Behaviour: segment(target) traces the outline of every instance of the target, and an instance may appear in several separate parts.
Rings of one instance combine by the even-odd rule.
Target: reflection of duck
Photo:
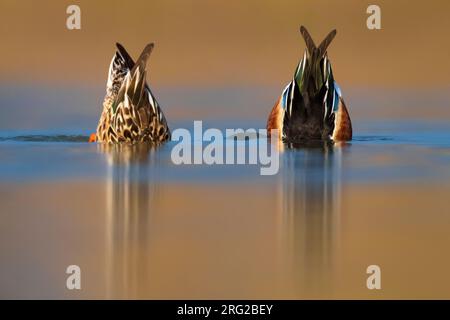
[[[109,164],[112,166],[116,166],[121,165],[129,166],[133,165],[139,167],[140,164],[146,164],[153,153],[157,145],[149,143],[137,143],[135,144],[99,144],[98,149],[101,153],[105,154]]]
[[[324,140],[331,139],[335,141],[346,141],[352,139],[352,128],[350,118],[339,88],[334,79],[330,62],[327,55],[327,49],[336,34],[336,30],[331,31],[317,48],[308,32],[302,25],[300,30],[307,47],[303,57],[294,74],[294,78],[284,90],[278,101],[273,108],[268,118],[267,127],[269,134],[271,129],[278,129],[280,139],[286,141],[311,140]]]
[[[101,152],[105,154],[108,162],[108,174],[106,190],[106,215],[105,219],[106,249],[106,270],[107,298],[136,298],[145,296],[148,284],[151,283],[148,271],[149,266],[148,255],[149,245],[152,234],[152,220],[158,212],[161,190],[159,182],[149,180],[149,161],[157,160],[158,153],[153,151],[154,147],[150,144],[142,143],[138,144],[116,144],[112,145],[102,144],[98,146]]]
[[[281,225],[280,233],[283,239],[282,246],[285,250],[285,254],[292,276],[292,282],[298,295],[310,297],[322,297],[332,289],[336,270],[336,250],[339,242],[340,218],[340,185],[340,158],[342,149],[324,141],[321,144],[318,140],[315,144],[301,145],[287,145],[283,164],[284,168],[280,183],[280,201]]]
[[[117,50],[110,64],[107,86],[107,92],[103,104],[103,110],[98,125],[96,134],[91,135],[90,141],[94,141],[111,143],[120,142],[162,142],[167,141],[170,137],[170,132],[164,115],[159,105],[146,82],[146,64],[154,45],[151,43],[145,47],[136,64],[121,44],[117,44]]]

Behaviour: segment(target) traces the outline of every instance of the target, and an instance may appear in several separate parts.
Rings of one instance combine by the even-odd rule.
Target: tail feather
[[[138,69],[132,76],[130,83],[130,85],[127,89],[127,93],[130,98],[133,105],[139,108],[141,105],[141,100],[142,100],[144,96],[145,84],[146,77],[146,73],[144,70],[141,74]]]
[[[108,79],[106,89],[107,94],[107,98],[114,100],[120,89],[127,73],[132,68],[134,64],[131,59],[131,68],[130,67],[129,55],[128,54],[123,47],[119,45],[118,48],[111,61],[108,73]]]
[[[317,48],[311,36],[307,30],[304,26],[300,26],[300,31],[305,41],[310,56],[312,56]]]
[[[130,56],[126,50],[120,43],[116,43],[116,46],[119,53],[122,57],[128,69],[131,70],[134,66],[135,65],[134,61],[131,56]]]
[[[325,54],[328,47],[336,35],[337,32],[335,28],[334,30],[331,31],[321,43],[319,46],[318,50],[319,52],[319,57],[322,58]]]
[[[335,29],[330,32],[320,44],[317,48],[311,36],[305,27],[301,25],[300,31],[305,41],[307,49],[309,56],[306,62],[306,67],[304,71],[301,75],[303,82],[296,79],[298,83],[303,83],[300,87],[301,91],[307,101],[309,101],[320,89],[323,83],[326,79],[322,76],[321,63],[326,54],[326,51],[336,34],[336,30]]]
[[[137,69],[141,70],[142,73],[144,71],[148,59],[154,47],[154,43],[149,43],[143,50],[141,54],[137,60],[135,64],[131,70],[131,74],[134,74],[136,70]]]

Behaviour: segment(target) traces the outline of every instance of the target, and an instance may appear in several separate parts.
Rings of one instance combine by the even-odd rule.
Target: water
[[[450,184],[450,123],[431,121],[356,121],[354,140],[348,144],[331,146],[321,144],[281,150],[279,174],[272,176],[260,176],[258,165],[173,165],[170,156],[174,141],[156,149],[145,145],[110,147],[86,143],[89,132],[0,132],[0,219],[0,297],[11,298],[273,298],[450,298],[450,260],[446,250],[450,242],[450,213],[447,200]],[[82,272],[82,291],[65,290],[66,267],[72,264],[80,265]],[[382,269],[382,291],[371,291],[366,288],[366,268],[374,263]],[[225,128],[228,124],[211,122],[203,126]],[[172,127],[192,128],[192,123],[184,122]],[[254,123],[238,123],[242,128],[255,127]]]

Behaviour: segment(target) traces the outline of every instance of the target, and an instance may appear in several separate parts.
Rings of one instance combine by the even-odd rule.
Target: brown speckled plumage
[[[135,63],[123,47],[117,43],[117,50],[111,62],[108,79],[106,94],[103,104],[103,110],[98,124],[96,136],[96,141],[101,142],[112,143],[129,142],[127,143],[142,142],[160,143],[170,139],[170,131],[163,113],[159,105],[146,82],[146,64],[154,45],[151,43],[145,47],[139,58]]]

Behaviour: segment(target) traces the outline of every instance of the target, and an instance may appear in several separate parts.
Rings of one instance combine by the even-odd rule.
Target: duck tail
[[[336,35],[337,32],[336,29],[333,29],[325,38],[321,43],[318,48],[319,53],[319,57],[322,58],[325,56],[327,48],[329,46]]]
[[[336,35],[337,32],[335,28],[330,32],[320,44],[317,48],[310,34],[304,26],[302,25],[300,28],[300,32],[304,39],[307,47],[308,52],[311,57],[315,57],[315,56],[320,59],[324,56],[328,47]]]
[[[134,67],[134,61],[123,46],[119,43],[116,43],[117,50],[120,55],[122,58],[127,68],[130,70]]]
[[[312,56],[317,48],[311,36],[305,27],[302,25],[300,28],[301,35],[302,35],[305,41],[309,55]]]
[[[132,64],[131,67],[135,64],[134,63],[124,48],[119,44],[117,45],[118,50],[115,53],[112,59],[109,67],[107,84],[106,89],[107,95],[112,101],[115,98],[121,86],[126,75],[130,69],[130,64]]]
[[[146,45],[138,59],[137,59],[135,64],[131,70],[131,74],[134,74],[138,69],[141,74],[144,71],[147,63],[147,61],[154,47],[154,43],[150,43]]]
[[[336,35],[336,31],[335,29],[330,32],[320,44],[317,48],[310,34],[304,26],[300,26],[300,32],[305,41],[308,53],[308,57],[305,70],[302,75],[303,79],[302,81],[303,85],[301,86],[302,94],[306,96],[308,100],[317,93],[320,89],[325,79],[322,78],[321,63],[322,59],[326,56],[327,49],[332,41]]]
[[[143,50],[130,72],[127,76],[125,81],[126,81],[123,93],[127,95],[131,100],[131,104],[137,109],[141,108],[145,102],[145,97],[144,93],[146,86],[146,67],[147,61],[153,49],[154,45],[153,43],[149,43]]]
[[[136,62],[133,66],[131,70],[127,68],[127,72],[123,80],[124,84],[123,86],[122,83],[120,89],[112,105],[112,109],[114,113],[116,112],[118,105],[125,98],[125,94],[129,96],[133,105],[140,105],[141,99],[143,95],[144,89],[146,87],[146,76],[145,67],[148,59],[155,44],[149,43],[144,49]],[[131,63],[132,61],[131,57],[127,60]],[[122,47],[122,53],[126,53]],[[119,47],[118,45],[118,49],[121,50]],[[124,56],[124,60],[126,59]]]

